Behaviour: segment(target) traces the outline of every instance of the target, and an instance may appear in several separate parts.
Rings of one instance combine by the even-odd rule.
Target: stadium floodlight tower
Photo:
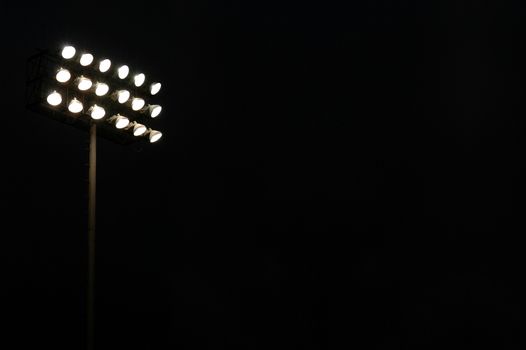
[[[127,145],[142,142],[157,143],[161,138],[163,133],[150,127],[158,118],[163,108],[154,100],[161,89],[161,83],[152,79],[140,71],[134,71],[126,64],[114,64],[113,60],[70,45],[66,45],[55,50],[40,50],[27,60],[26,105],[28,109],[50,118],[89,132],[89,175],[88,198],[88,258],[87,311],[87,350],[94,350],[95,262],[95,220],[96,186],[96,146],[97,134],[104,138],[122,145]]]

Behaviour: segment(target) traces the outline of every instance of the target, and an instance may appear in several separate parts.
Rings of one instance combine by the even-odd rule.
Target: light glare
[[[143,85],[145,81],[145,75],[142,73],[141,73],[134,76],[134,82],[135,86],[139,87]]]
[[[154,118],[158,116],[161,112],[162,111],[162,107],[159,105],[154,105],[150,106],[150,114],[152,118]]]
[[[145,103],[145,101],[143,99],[139,98],[133,98],[132,103],[132,109],[135,111],[137,111],[144,107]]]
[[[111,61],[109,59],[105,59],[101,61],[100,60],[99,67],[100,72],[104,73],[108,71],[110,69],[111,65]]]
[[[160,91],[161,87],[161,83],[152,83],[150,87],[150,91],[151,95],[155,95]]]
[[[128,101],[130,97],[130,92],[126,90],[121,90],[117,92],[118,98],[118,102],[122,104]]]
[[[82,91],[85,91],[91,88],[92,86],[92,81],[89,79],[82,76],[81,76],[78,81],[78,89]]]
[[[76,50],[73,46],[65,46],[62,51],[62,57],[65,59],[70,59],[75,56]]]
[[[93,61],[94,58],[92,54],[86,53],[84,55],[83,53],[80,59],[80,63],[82,66],[86,66],[90,65]]]
[[[91,108],[91,117],[96,120],[103,118],[105,114],[105,109],[95,104]]]
[[[95,94],[98,96],[103,96],[108,93],[109,89],[109,87],[107,84],[103,83],[97,83],[96,86]]]
[[[82,103],[75,98],[73,98],[70,102],[68,106],[68,110],[73,113],[78,113],[82,111],[83,107]]]
[[[162,133],[158,131],[152,130],[150,132],[149,138],[151,143],[157,142],[162,136]]]
[[[122,129],[128,126],[129,124],[129,119],[126,117],[118,115],[116,120],[115,125],[117,129]]]
[[[61,83],[64,83],[70,80],[71,76],[71,74],[68,69],[60,68],[56,75],[56,80]]]
[[[141,124],[136,123],[134,126],[133,131],[134,136],[140,136],[144,134],[147,130],[145,126]]]
[[[55,106],[59,105],[62,101],[62,97],[61,96],[58,92],[54,91],[52,93],[48,95],[47,100],[47,101],[50,105]]]
[[[118,68],[118,76],[120,79],[124,79],[128,76],[129,72],[129,67],[126,65],[124,65]]]

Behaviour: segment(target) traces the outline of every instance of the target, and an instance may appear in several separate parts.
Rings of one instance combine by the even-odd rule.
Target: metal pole
[[[89,164],[89,182],[88,205],[88,277],[87,300],[87,350],[94,350],[95,346],[95,331],[94,327],[95,315],[95,229],[96,207],[96,125],[93,121],[90,126]]]

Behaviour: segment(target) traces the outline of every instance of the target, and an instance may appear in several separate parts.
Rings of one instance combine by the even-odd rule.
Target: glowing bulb
[[[115,121],[115,125],[117,129],[122,129],[128,126],[129,124],[129,119],[126,117],[119,115],[117,115]]]
[[[97,120],[103,118],[105,114],[105,112],[104,108],[101,107],[95,104],[95,105],[92,106],[90,110],[91,112],[90,114],[93,119]]]
[[[145,103],[145,101],[143,99],[139,98],[133,98],[132,103],[132,109],[135,111],[137,111],[144,107]]]
[[[60,68],[56,75],[56,80],[61,83],[64,83],[70,80],[71,76],[71,73],[66,69]]]
[[[91,88],[92,86],[92,81],[89,79],[82,76],[78,79],[78,89],[82,91],[85,91]]]
[[[121,90],[117,92],[118,102],[122,104],[128,101],[130,97],[130,92],[126,90]]]
[[[111,65],[111,61],[109,59],[105,59],[101,61],[100,60],[99,67],[99,71],[103,73],[107,72],[110,69]]]
[[[108,93],[109,89],[109,87],[107,84],[103,83],[97,83],[96,86],[95,94],[98,96],[103,96]]]
[[[129,67],[126,65],[124,65],[118,68],[118,76],[120,79],[124,79],[128,76],[129,72]]]
[[[152,130],[151,130],[149,134],[149,138],[151,143],[157,142],[162,136],[162,133],[158,131]]]
[[[152,118],[154,118],[158,116],[161,112],[162,111],[162,107],[159,105],[151,105],[150,107],[149,105],[150,114]]]
[[[160,91],[161,87],[161,83],[154,83],[150,85],[150,91],[151,95],[155,95]]]
[[[80,63],[82,66],[86,66],[90,65],[93,61],[94,58],[92,54],[86,53],[84,54],[82,54],[80,59]]]
[[[70,59],[74,57],[76,52],[76,49],[72,46],[65,46],[62,51],[62,57],[65,59]]]
[[[73,113],[78,113],[82,111],[83,107],[82,103],[75,98],[73,98],[70,102],[68,106],[68,110]]]
[[[62,101],[62,97],[61,96],[58,92],[54,91],[52,93],[48,95],[47,100],[47,101],[50,105],[55,106],[59,105]]]
[[[134,126],[133,131],[133,135],[136,136],[140,136],[144,134],[147,130],[145,126],[141,124],[136,123]]]
[[[135,86],[139,87],[143,85],[145,81],[145,75],[142,73],[141,73],[134,76],[134,82]]]

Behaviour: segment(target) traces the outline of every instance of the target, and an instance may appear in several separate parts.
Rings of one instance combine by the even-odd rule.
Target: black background
[[[1,137],[1,282],[2,348],[82,349],[85,341],[84,315],[87,214],[87,134],[24,109],[25,61],[38,48],[56,48],[68,43],[123,61],[161,79],[163,111],[158,121],[163,140],[139,151],[100,139],[98,153],[97,253],[97,347],[101,349],[327,349],[337,347],[368,349],[421,349],[467,347],[524,348],[523,246],[525,197],[524,28],[525,5],[518,1],[355,1],[344,4],[316,2],[186,1],[0,3],[2,43]]]

